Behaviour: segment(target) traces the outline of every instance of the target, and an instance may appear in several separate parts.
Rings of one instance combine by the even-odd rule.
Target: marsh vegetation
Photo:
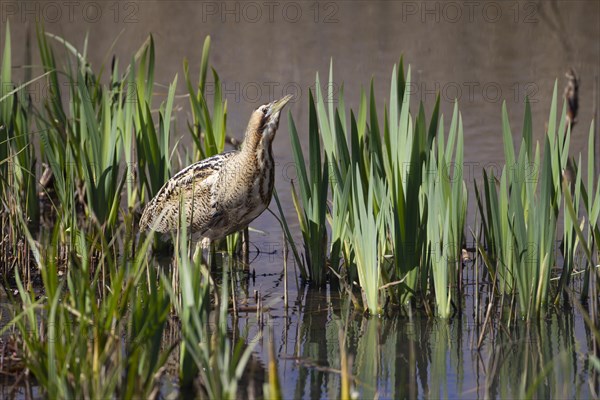
[[[376,99],[372,81],[355,108],[346,106],[343,86],[332,102],[333,62],[325,85],[318,76],[308,99],[308,132],[298,132],[292,109],[286,116],[293,154],[298,176],[290,186],[297,222],[286,216],[276,193],[270,207],[281,225],[289,255],[273,280],[283,284],[284,296],[273,298],[249,289],[256,273],[240,256],[241,236],[235,233],[212,249],[219,255],[213,266],[191,258],[193,248],[184,230],[168,238],[137,233],[140,209],[180,167],[223,151],[227,144],[227,107],[216,70],[209,67],[210,38],[205,39],[199,68],[183,62],[184,77],[175,76],[166,88],[154,82],[155,56],[152,36],[124,63],[116,59],[94,71],[87,61],[87,44],[81,49],[39,27],[35,37],[43,71],[20,82],[13,80],[12,44],[7,24],[0,73],[0,278],[4,292],[0,348],[0,378],[6,394],[19,397],[156,398],[181,394],[207,398],[264,397],[447,397],[449,384],[461,386],[454,393],[496,397],[598,397],[599,349],[598,308],[600,182],[596,165],[596,134],[593,121],[580,121],[577,134],[589,137],[586,157],[569,153],[576,108],[554,88],[546,126],[533,127],[529,102],[525,107],[523,131],[513,135],[506,106],[502,107],[503,166],[480,182],[465,180],[463,120],[457,102],[450,117],[439,114],[439,98],[429,116],[422,105],[411,111],[411,70],[402,59],[392,67],[388,99]],[[173,114],[179,87],[184,86],[192,117],[183,127]],[[37,103],[28,98],[26,87],[36,80],[46,82],[49,95]],[[172,139],[186,130],[193,146],[188,149]],[[70,56],[59,62],[54,49],[64,48]],[[207,79],[218,89],[210,97],[206,94]],[[288,282],[296,281],[296,291],[288,292]],[[309,145],[307,153],[300,144],[307,138]],[[466,225],[471,212],[476,224]],[[296,387],[283,384],[292,378]]]

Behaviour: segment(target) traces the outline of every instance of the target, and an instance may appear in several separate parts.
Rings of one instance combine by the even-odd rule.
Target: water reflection
[[[275,339],[283,394],[287,398],[339,398],[341,389],[341,367],[340,330],[346,334],[346,352],[350,362],[354,390],[358,398],[524,398],[590,398],[590,384],[594,383],[587,360],[592,344],[582,317],[577,311],[549,314],[537,322],[518,321],[513,327],[495,325],[477,350],[477,343],[480,332],[472,320],[463,316],[450,321],[432,320],[416,315],[403,315],[367,318],[352,311],[350,302],[327,290],[313,291],[298,291],[297,306],[292,308],[286,319],[287,324]],[[266,360],[266,345],[257,351],[257,357]]]

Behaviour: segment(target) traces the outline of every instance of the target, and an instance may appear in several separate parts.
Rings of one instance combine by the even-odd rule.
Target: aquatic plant
[[[177,287],[163,275],[163,284],[167,287],[175,312],[181,323],[181,335],[179,372],[180,384],[184,394],[194,393],[201,398],[214,398],[235,399],[238,383],[245,369],[257,340],[253,339],[247,346],[242,338],[233,344],[227,333],[227,319],[229,307],[229,266],[224,264],[221,288],[216,300],[213,324],[208,323],[211,319],[211,291],[217,291],[208,269],[200,260],[194,261],[190,259],[186,229],[181,229],[178,237],[176,266],[179,279]],[[200,377],[201,392],[194,389],[194,379]]]
[[[132,190],[128,205],[130,209],[136,205],[138,201],[143,203],[148,201],[155,196],[166,181],[170,178],[172,151],[170,146],[171,126],[171,120],[174,104],[174,96],[177,85],[177,75],[169,86],[166,101],[161,103],[158,112],[158,127],[153,118],[151,109],[155,95],[154,70],[155,66],[154,45],[152,36],[138,51],[139,59],[132,61],[127,70],[127,84],[128,90],[123,94],[127,96],[124,100],[125,123],[129,124],[125,129],[124,133],[126,137],[125,155],[130,173],[129,178],[137,176],[136,180],[128,179],[130,186],[127,191]],[[137,183],[137,187],[130,185],[132,181]],[[134,148],[137,157],[133,159]]]
[[[462,126],[457,130],[456,110],[448,146],[444,147],[443,137],[438,150],[431,150],[437,134],[439,99],[436,103],[428,129],[422,104],[414,124],[409,110],[410,96],[410,68],[405,79],[402,59],[399,66],[393,68],[390,89],[390,104],[385,113],[383,127],[380,128],[372,81],[368,106],[366,94],[362,94],[357,118],[350,109],[350,125],[347,125],[343,86],[339,90],[335,112],[333,104],[333,68],[331,64],[327,94],[322,91],[318,73],[316,79],[316,97],[309,97],[309,111],[311,169],[321,171],[314,164],[319,162],[328,169],[331,182],[332,207],[322,210],[323,200],[307,207],[308,199],[302,202],[305,215],[312,215],[315,226],[324,226],[324,220],[328,221],[331,228],[330,263],[333,272],[341,278],[351,280],[358,278],[365,300],[362,305],[372,313],[380,312],[382,306],[380,293],[382,289],[400,304],[404,304],[417,293],[425,294],[434,258],[428,255],[428,251],[436,251],[427,233],[434,234],[433,221],[428,225],[428,218],[434,218],[440,226],[434,230],[443,229],[444,215],[438,220],[442,210],[434,207],[434,214],[428,217],[429,202],[457,205],[449,215],[450,233],[448,237],[439,236],[434,244],[448,250],[448,241],[453,241],[453,247],[436,259],[440,267],[450,258],[456,263],[459,259],[466,212],[466,188],[460,173],[450,178],[448,169],[449,165],[455,165],[455,170],[462,171]],[[320,232],[306,230],[308,219],[296,205],[305,243],[305,254],[323,253]],[[300,186],[305,192],[311,186],[318,188],[325,179],[323,174],[314,175],[311,182],[300,173]],[[297,139],[292,136],[294,158],[302,172],[304,164],[304,158]],[[441,272],[436,272],[437,290],[446,299],[444,304],[449,304],[449,299],[442,291]],[[317,130],[323,143],[324,161],[315,155],[321,151],[316,135]],[[318,272],[324,270],[327,263],[322,261],[316,267]],[[453,185],[445,184],[444,180],[453,180]],[[458,136],[458,148],[453,147]],[[296,132],[292,125],[289,132]],[[434,171],[427,175],[422,171]],[[444,275],[449,273],[444,266]]]
[[[457,291],[461,280],[462,260],[462,253],[467,205],[467,189],[463,177],[463,147],[464,149],[462,118],[459,114],[457,103],[455,105],[446,146],[445,142],[443,115],[439,124],[439,132],[434,140],[430,157],[431,161],[426,180],[428,213],[427,226],[427,245],[430,251],[431,274],[433,279],[438,315],[444,318],[451,316],[452,294],[452,288]]]
[[[304,242],[304,256],[300,263],[300,269],[303,279],[312,281],[316,286],[322,286],[325,282],[325,278],[327,270],[326,266],[327,240],[326,219],[329,178],[327,156],[321,161],[321,150],[319,130],[317,123],[317,115],[314,103],[312,92],[309,92],[309,157],[310,175],[306,170],[304,157],[293,118],[289,112],[288,116],[289,130],[292,147],[292,152],[298,175],[298,182],[301,202],[298,197],[295,187],[292,181],[292,196]]]
[[[358,170],[353,176],[353,196],[352,209],[354,222],[350,236],[350,240],[354,253],[354,261],[356,265],[359,281],[363,297],[363,305],[371,314],[375,315],[381,312],[381,303],[379,298],[380,284],[382,277],[382,267],[386,237],[383,220],[384,212],[376,212],[374,204],[374,187],[381,187],[381,182],[377,182],[377,178],[370,170],[368,191],[365,196],[363,189],[363,184],[358,181]]]
[[[549,302],[549,291],[552,268],[556,263],[555,244],[557,237],[557,222],[561,201],[564,205],[564,222],[562,246],[564,264],[556,293],[563,293],[573,269],[575,251],[581,242],[591,264],[593,250],[588,245],[595,229],[598,205],[590,202],[576,163],[568,159],[571,127],[566,124],[566,106],[564,106],[557,127],[557,86],[555,82],[542,157],[538,143],[533,152],[531,115],[530,106],[526,103],[525,118],[520,150],[516,156],[506,106],[502,105],[503,137],[506,163],[499,180],[499,189],[496,189],[495,177],[485,175],[483,197],[476,187],[479,208],[485,232],[485,244],[479,243],[479,251],[494,279],[498,280],[497,287],[500,293],[517,296],[521,316],[529,318],[538,315]],[[582,196],[587,211],[593,222],[588,231],[587,240],[582,234],[578,217]],[[588,159],[588,186],[594,187],[593,153]],[[590,135],[590,143],[593,148],[593,139]]]
[[[45,295],[39,298],[35,290],[23,287],[19,274],[15,274],[21,311],[16,314],[10,324],[2,329],[1,334],[11,327],[16,327],[22,349],[22,356],[26,367],[35,378],[42,392],[51,397],[114,397],[132,398],[136,396],[156,397],[163,366],[169,355],[172,347],[162,345],[162,336],[170,307],[168,294],[156,284],[156,274],[148,272],[146,251],[150,243],[150,238],[140,245],[139,252],[133,254],[133,236],[130,232],[124,239],[128,254],[123,256],[106,251],[100,255],[97,248],[109,249],[100,230],[84,232],[75,227],[71,229],[72,243],[65,252],[61,251],[62,242],[57,228],[47,244],[41,245],[35,242],[22,218],[22,227],[33,253],[35,263],[42,276]],[[61,271],[65,271],[65,278],[60,279]]]
[[[96,223],[104,228],[112,229],[116,224],[122,188],[126,177],[119,172],[123,132],[121,115],[122,103],[119,94],[122,88],[115,82],[111,82],[110,87],[103,87],[86,60],[87,38],[85,39],[84,50],[81,54],[66,40],[38,29],[38,40],[42,64],[45,72],[49,74],[50,91],[52,95],[44,99],[44,112],[40,112],[37,123],[42,131],[42,153],[48,163],[55,179],[57,195],[64,200],[72,195],[65,183],[65,177],[74,178],[79,201],[85,205],[86,214]],[[54,51],[47,38],[59,41],[75,60],[75,66],[69,62],[64,70],[60,70],[55,61]],[[68,108],[65,109],[59,85],[59,72],[67,81],[68,93]],[[57,212],[60,216],[72,214],[73,202],[66,201]]]
[[[214,87],[212,113],[208,105],[208,88],[207,84],[208,64],[211,40],[209,35],[204,40],[197,85],[193,86],[189,73],[189,66],[187,60],[184,61],[184,75],[189,98],[192,115],[192,122],[187,126],[195,145],[194,160],[204,159],[222,153],[225,149],[225,143],[234,140],[227,137],[227,102],[223,97],[221,80],[216,71],[212,69],[213,82],[212,87]],[[226,237],[226,246],[229,254],[237,253],[243,236],[237,232]],[[244,229],[244,235],[247,245],[248,229]]]
[[[12,70],[12,55],[10,29],[9,22],[6,26],[2,62],[0,66],[0,198],[9,203],[16,203],[24,205],[23,210],[27,220],[33,225],[37,225],[39,218],[39,204],[37,196],[36,162],[35,151],[32,141],[32,135],[29,131],[31,115],[30,99],[28,99],[24,89],[40,77],[33,79],[28,71],[25,76],[25,83],[17,86],[13,83]],[[28,42],[26,47],[27,55],[32,52]],[[13,204],[6,204],[7,208],[14,210]]]

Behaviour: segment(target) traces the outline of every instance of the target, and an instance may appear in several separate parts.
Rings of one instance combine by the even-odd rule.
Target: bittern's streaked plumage
[[[140,222],[140,230],[153,230],[164,233],[176,231],[179,224],[179,212],[183,211],[194,241],[219,239],[243,229],[266,209],[271,199],[274,183],[274,162],[272,152],[272,143],[279,125],[280,111],[292,97],[288,95],[280,100],[258,107],[252,114],[245,134],[245,138],[240,151],[229,151],[197,162],[183,169],[165,183],[158,193],[145,207]]]

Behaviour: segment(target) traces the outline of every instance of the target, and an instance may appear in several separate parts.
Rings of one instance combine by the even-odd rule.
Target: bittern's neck
[[[260,144],[261,137],[260,133],[256,132],[257,131],[248,130],[246,133],[243,144],[242,145],[241,152],[245,154],[245,155],[249,155],[255,152],[257,148]]]
[[[271,141],[267,137],[256,131],[248,131],[246,135],[241,151],[242,155],[245,157],[263,159],[271,154]]]
[[[244,143],[242,145],[242,153],[246,156],[252,156],[258,151],[261,146],[262,148],[263,136],[259,132],[253,131],[248,131],[244,139]]]

